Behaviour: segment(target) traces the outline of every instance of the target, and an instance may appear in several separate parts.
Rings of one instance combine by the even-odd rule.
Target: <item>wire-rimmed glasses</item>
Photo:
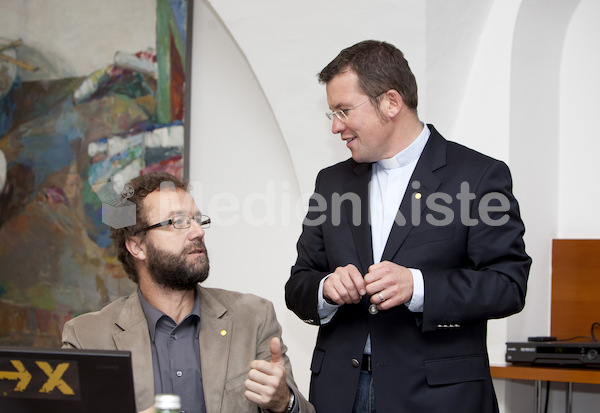
[[[152,229],[170,225],[177,229],[186,229],[190,227],[193,220],[194,220],[204,229],[210,228],[211,220],[209,216],[203,215],[199,215],[192,217],[185,215],[176,215],[172,217],[172,218],[144,228],[137,231],[136,233],[147,231]]]
[[[334,120],[334,116],[338,118],[340,121],[344,122],[349,119],[348,118],[348,112],[349,112],[358,108],[366,103],[371,100],[371,98],[370,98],[351,108],[347,109],[329,112],[325,113],[325,114],[329,120],[333,121]],[[386,92],[382,92],[372,97],[372,99],[376,99],[377,97]]]

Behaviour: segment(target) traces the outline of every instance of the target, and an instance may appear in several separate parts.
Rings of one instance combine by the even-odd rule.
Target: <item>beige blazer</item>
[[[259,408],[244,397],[244,382],[247,377],[250,362],[255,359],[270,359],[269,341],[273,336],[281,337],[281,327],[277,320],[272,302],[254,295],[198,286],[201,318],[199,334],[199,341],[205,402],[207,413],[227,413],[260,412]],[[136,290],[130,296],[118,299],[99,311],[83,314],[65,323],[62,335],[63,348],[128,350],[132,352],[132,357],[136,406],[138,411],[144,410],[153,405],[154,385],[151,349],[147,322]],[[290,362],[286,354],[287,349],[284,345],[282,349],[285,358],[288,384],[297,394],[301,413],[315,412],[313,408],[298,390],[293,378]]]

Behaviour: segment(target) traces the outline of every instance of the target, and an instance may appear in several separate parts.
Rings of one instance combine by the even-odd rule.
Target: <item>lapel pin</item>
[[[227,331],[225,330],[221,330],[220,333],[221,336],[225,336],[227,333]]]

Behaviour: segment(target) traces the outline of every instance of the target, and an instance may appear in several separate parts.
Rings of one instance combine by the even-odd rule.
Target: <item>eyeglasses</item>
[[[211,220],[207,215],[202,215],[191,217],[184,215],[174,215],[171,219],[163,221],[136,231],[136,234],[142,232],[161,227],[169,225],[173,225],[174,228],[179,229],[186,229],[190,227],[193,220],[194,220],[204,229],[210,228]]]
[[[371,97],[363,102],[353,107],[348,109],[329,112],[325,113],[325,114],[329,120],[333,121],[334,120],[334,116],[338,118],[340,121],[344,122],[349,119],[348,118],[348,112],[349,112],[358,108],[364,104],[371,100]],[[372,97],[372,99],[375,99],[385,92],[382,92]]]

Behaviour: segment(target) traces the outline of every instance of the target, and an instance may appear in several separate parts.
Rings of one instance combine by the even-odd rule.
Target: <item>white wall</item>
[[[600,38],[600,28],[595,17],[600,16],[600,0],[583,0],[575,12],[566,34],[561,65],[559,123],[560,138],[559,147],[559,181],[558,236],[562,238],[599,238],[600,222],[598,215],[600,200],[600,187],[597,181],[600,177],[600,163],[597,158],[600,151],[600,134],[593,123],[600,112],[600,58],[594,50]]]
[[[342,49],[368,37],[388,40],[403,48],[418,78],[424,79],[425,51],[425,4],[418,0],[378,0],[376,8],[361,0],[337,1],[315,1],[290,2],[269,0],[237,1],[212,1],[202,0],[196,5],[207,4],[223,23],[240,52],[246,59],[264,94],[283,136],[284,141],[292,157],[292,165],[302,192],[307,194],[312,191],[316,174],[323,166],[348,158],[347,150],[338,138],[330,133],[330,123],[323,114],[327,109],[324,88],[317,83],[316,74]]]
[[[596,18],[600,15],[600,0],[582,0],[576,9],[566,33],[560,70],[559,101],[559,114],[558,213],[557,238],[600,238],[600,220],[598,216],[600,201],[600,164],[597,159],[600,152],[600,131],[592,124],[600,111],[600,56],[593,51],[600,38],[600,29]],[[597,411],[600,404],[599,385],[574,384],[574,411]],[[559,392],[554,395],[557,407],[565,404],[565,386],[558,385]],[[600,309],[597,318],[600,319]]]
[[[390,41],[404,51],[418,80],[421,118],[436,125],[443,135],[507,162],[512,169],[515,188],[527,228],[526,244],[534,260],[525,310],[514,317],[490,322],[489,342],[491,362],[500,363],[504,360],[505,340],[524,340],[527,336],[549,334],[551,238],[560,236],[600,238],[600,223],[592,219],[599,196],[593,185],[599,167],[593,158],[599,145],[598,133],[584,123],[598,110],[598,57],[590,47],[599,34],[593,20],[598,14],[598,0],[527,0],[383,1],[368,4],[361,1],[302,2],[197,0],[195,18],[192,118],[191,179],[200,183],[206,213],[223,215],[207,234],[213,267],[209,284],[253,292],[274,300],[301,390],[308,392],[309,364],[317,328],[303,325],[283,304],[283,287],[295,256],[295,245],[305,204],[318,169],[349,157],[322,113],[326,110],[324,87],[316,82],[315,74],[343,48],[368,38]],[[495,381],[502,412],[516,413],[533,410],[533,387],[529,382]],[[574,404],[577,412],[595,411],[599,401],[598,388],[575,384]],[[243,205],[255,207],[275,204],[274,220],[257,226],[256,216],[244,216]],[[553,382],[550,412],[564,409],[564,386]],[[239,218],[234,224],[226,221],[234,215]],[[236,205],[233,212],[222,207]]]
[[[347,151],[340,139],[330,133],[330,123],[323,114],[327,111],[324,88],[316,82],[316,74],[343,48],[369,37],[387,40],[403,48],[418,78],[425,78],[425,7],[418,1],[381,1],[381,8],[366,7],[362,1],[319,3],[310,1],[289,3],[262,0],[250,2],[196,1],[194,17],[190,170],[190,178],[202,190],[196,196],[205,212],[210,215],[214,223],[208,231],[207,244],[211,258],[211,273],[207,285],[255,293],[274,301],[299,386],[307,395],[310,376],[309,367],[317,331],[316,327],[304,325],[284,304],[284,286],[295,258],[295,246],[318,169],[349,157]],[[333,15],[338,24],[330,24]]]
[[[273,113],[250,67],[224,26],[203,2],[196,2],[195,17],[191,116],[190,178],[194,186],[194,195],[200,208],[211,217],[213,223],[205,236],[211,262],[211,273],[205,285],[254,293],[267,298],[274,302],[279,320],[283,327],[283,340],[289,347],[298,381],[307,384],[307,367],[316,329],[306,326],[285,308],[283,290],[294,255],[295,240],[299,234],[301,212],[296,211],[300,191],[291,162],[291,158]]]

